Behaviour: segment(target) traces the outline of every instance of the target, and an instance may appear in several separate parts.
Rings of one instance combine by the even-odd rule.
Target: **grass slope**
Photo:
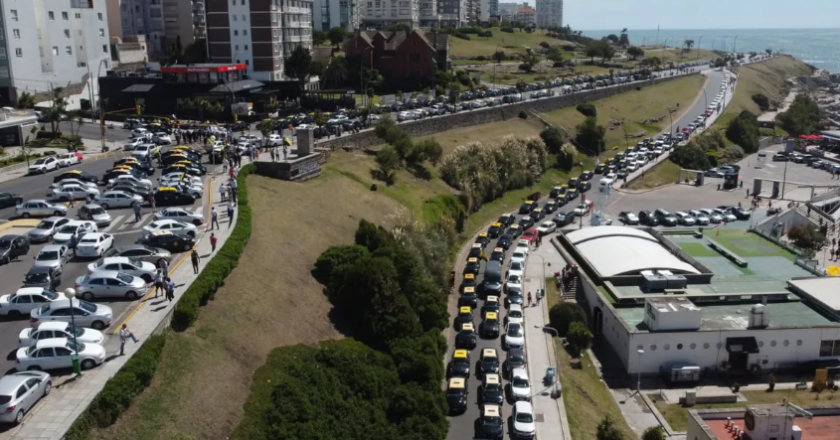
[[[507,54],[518,53],[525,53],[527,48],[536,50],[540,49],[539,42],[546,42],[552,46],[564,44],[563,41],[549,37],[541,32],[530,33],[517,31],[513,33],[503,32],[497,27],[487,29],[494,35],[489,38],[479,37],[475,35],[470,35],[470,41],[455,37],[450,37],[450,55],[453,59],[462,58],[474,58],[479,56],[490,57],[498,50]]]
[[[632,190],[652,189],[676,183],[679,178],[681,167],[671,161],[666,159],[662,163],[646,173],[641,177],[629,183],[626,188]]]

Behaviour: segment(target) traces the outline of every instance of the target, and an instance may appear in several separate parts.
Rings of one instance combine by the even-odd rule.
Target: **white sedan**
[[[80,163],[78,156],[74,153],[65,153],[57,155],[58,163],[59,167],[66,167]]]
[[[144,230],[149,232],[166,231],[172,232],[173,234],[191,237],[195,237],[197,233],[197,228],[194,224],[181,222],[176,220],[166,219],[161,219],[153,222],[143,228]]]
[[[56,292],[40,287],[26,287],[18,289],[14,294],[10,294],[0,296],[0,315],[13,316],[28,316],[33,309],[38,308],[52,301],[66,298],[62,292]]]
[[[541,236],[543,235],[547,235],[552,233],[555,232],[557,226],[555,222],[553,221],[546,221],[542,223],[541,223],[537,230]]]
[[[521,278],[524,274],[525,267],[523,262],[519,261],[510,261],[508,268],[508,272],[507,273],[509,277],[512,275],[517,275]]]
[[[141,278],[148,283],[152,281],[155,275],[157,268],[153,263],[132,259],[127,257],[107,257],[97,262],[88,264],[88,269],[91,273],[99,271],[113,271],[122,272],[132,276]]]
[[[61,227],[53,236],[53,242],[56,244],[62,244],[69,243],[71,239],[74,235],[78,237],[84,236],[85,234],[98,231],[98,229],[94,222],[88,221],[80,221],[74,220]]]
[[[715,224],[721,223],[723,220],[723,216],[716,211],[709,209],[700,209],[699,211],[703,214],[709,218],[710,223]]]
[[[530,400],[530,385],[528,375],[526,369],[522,367],[512,369],[511,376],[511,390],[515,401],[526,400]]]
[[[79,342],[85,343],[102,344],[104,340],[104,334],[97,330],[77,326],[75,327],[66,322],[43,322],[36,328],[29,327],[22,330],[19,334],[18,348],[29,347],[41,340],[57,338],[66,338],[71,339],[75,337]]]
[[[181,222],[190,223],[197,226],[204,224],[204,217],[200,214],[194,214],[181,208],[167,208],[160,211],[156,212],[154,216],[156,220],[167,219],[176,220]]]
[[[511,262],[515,261],[519,261],[524,265],[527,257],[527,253],[521,250],[517,249],[512,253],[511,258]]]
[[[29,168],[28,170],[30,174],[42,174],[58,169],[58,161],[54,156],[49,156],[49,157],[37,159]]]
[[[114,246],[114,239],[111,234],[101,233],[87,233],[80,240],[76,248],[76,255],[79,257],[100,257],[108,250]]]
[[[506,280],[505,285],[505,290],[508,291],[511,289],[517,289],[521,291],[523,286],[523,282],[521,274],[509,274]]]
[[[128,174],[124,174],[116,177],[109,182],[109,187],[112,187],[126,181],[130,182],[136,185],[141,185],[151,189],[153,183],[147,179],[138,178],[132,175]]]
[[[97,188],[97,184],[93,182],[89,182],[76,179],[63,179],[63,180],[51,184],[49,189],[55,189],[59,188],[63,186],[72,184],[90,188]]]
[[[169,173],[158,178],[158,182],[171,181],[189,181],[191,185],[203,186],[203,183],[200,177],[188,175],[182,179],[184,173]]]
[[[65,338],[53,338],[39,341],[33,346],[17,350],[15,369],[20,372],[31,369],[40,370],[46,370],[68,368],[72,368],[72,357],[77,353],[81,361],[81,367],[85,370],[93,368],[105,361],[106,351],[102,345],[90,343],[74,342]]]
[[[98,198],[99,205],[103,208],[106,209],[126,207],[132,207],[136,204],[143,204],[143,198],[138,195],[129,194],[123,191],[107,191]]]
[[[86,199],[90,196],[98,196],[101,192],[96,188],[74,184],[64,184],[52,190],[50,195],[52,199],[60,201],[79,200]]]
[[[617,175],[614,173],[610,173],[603,177],[600,181],[600,183],[604,185],[612,185],[615,181],[617,179]]]
[[[504,343],[507,348],[520,348],[524,347],[525,343],[524,329],[521,324],[509,322],[506,326],[505,338]]]

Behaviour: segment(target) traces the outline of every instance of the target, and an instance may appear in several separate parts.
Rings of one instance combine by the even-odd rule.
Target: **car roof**
[[[520,348],[512,348],[508,350],[508,355],[511,356],[517,356],[524,357],[524,350]]]
[[[50,244],[52,245],[47,245],[43,246],[39,252],[50,251],[58,251],[65,247],[64,245]]]
[[[35,345],[36,348],[63,347],[67,345],[68,339],[66,338],[51,338],[49,339],[45,339],[38,341]]]
[[[92,238],[98,238],[107,234],[99,232],[89,232],[91,233],[86,233],[83,238],[83,239]]]
[[[15,293],[15,295],[33,295],[42,293],[45,289],[41,287],[25,287],[18,289]]]
[[[497,357],[497,351],[493,348],[484,348],[482,351],[482,356],[485,357]]]
[[[127,263],[131,260],[127,257],[121,257],[117,256],[119,257],[107,257],[102,260],[101,259],[101,264],[122,263]]]
[[[70,323],[58,321],[46,321],[48,322],[43,322],[34,329],[32,330],[64,330],[70,326]]]
[[[524,401],[517,401],[514,405],[514,407],[517,413],[518,412],[533,413],[533,408],[530,402]]]
[[[510,304],[509,306],[509,310],[513,310],[515,309],[521,311],[522,311],[522,309],[521,305],[517,304]]]
[[[50,376],[46,373],[38,371],[24,371],[22,372],[17,372],[3,376],[0,380],[0,395],[11,395],[16,392],[20,385],[32,378],[44,378]]]
[[[526,369],[523,367],[517,367],[519,368],[514,368],[511,373],[512,377],[516,376],[520,376],[526,378],[528,378],[528,374]]]
[[[112,278],[116,277],[119,273],[118,271],[110,271],[107,270],[103,271],[96,271],[89,274],[85,277],[84,278],[92,279],[95,278]]]
[[[498,405],[490,405],[488,404],[483,406],[483,416],[486,417],[501,417],[501,413],[500,408]]]

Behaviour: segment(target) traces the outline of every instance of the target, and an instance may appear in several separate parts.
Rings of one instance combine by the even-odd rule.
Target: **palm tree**
[[[24,91],[18,98],[18,107],[25,109],[33,108],[35,106],[36,102],[34,95],[28,92]]]
[[[687,51],[690,51],[692,48],[694,44],[694,40],[692,39],[686,39],[684,42],[684,44],[686,48]]]
[[[332,57],[323,72],[322,79],[325,85],[337,86],[343,83],[347,80],[348,74],[346,63],[344,57]]]
[[[66,112],[67,103],[66,99],[60,96],[64,92],[64,87],[55,87],[52,91],[52,104],[48,111],[48,119],[50,120],[52,132],[56,132],[57,124],[66,116],[67,110]]]

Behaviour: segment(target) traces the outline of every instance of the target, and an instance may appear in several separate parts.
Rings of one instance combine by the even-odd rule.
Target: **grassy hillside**
[[[453,59],[462,58],[475,58],[479,56],[490,57],[498,50],[507,54],[518,53],[525,53],[527,48],[538,50],[540,42],[546,42],[552,46],[566,43],[557,39],[548,37],[542,31],[531,33],[517,31],[513,33],[502,32],[497,26],[489,29],[493,36],[488,38],[469,35],[470,41],[455,37],[450,37],[450,55]]]

